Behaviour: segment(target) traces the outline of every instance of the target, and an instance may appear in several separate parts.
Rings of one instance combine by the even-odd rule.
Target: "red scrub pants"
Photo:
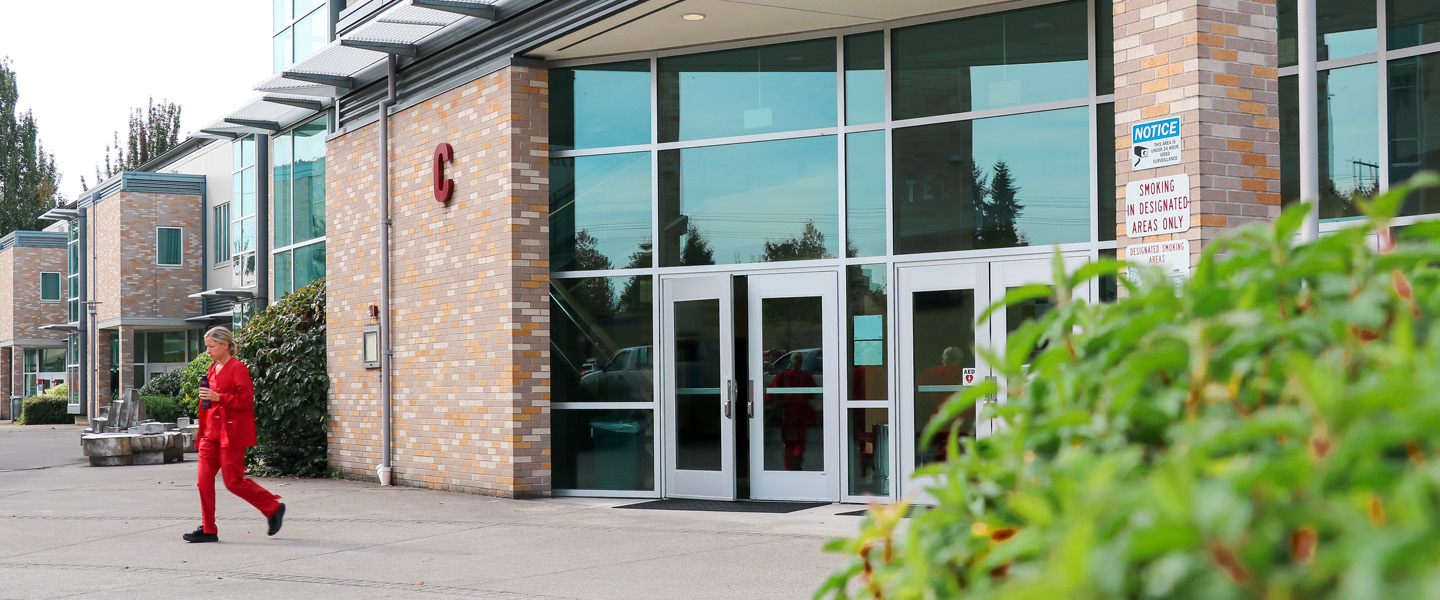
[[[226,489],[250,503],[268,518],[279,508],[279,498],[245,476],[245,447],[220,447],[219,442],[203,439],[197,439],[198,461],[198,486],[201,499],[203,532],[208,533],[218,533],[215,521],[216,496],[215,487],[215,476],[218,470],[222,475]]]

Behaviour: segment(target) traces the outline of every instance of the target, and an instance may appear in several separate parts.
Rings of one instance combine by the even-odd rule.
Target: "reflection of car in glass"
[[[653,359],[652,346],[638,346],[620,349],[613,355],[603,368],[581,374],[580,386],[584,399],[588,401],[635,402],[649,402],[653,400]]]
[[[796,350],[785,353],[766,367],[766,382],[776,375],[791,368],[792,357],[796,355],[801,356],[800,369],[810,373],[818,379],[823,373],[823,355],[821,347]]]

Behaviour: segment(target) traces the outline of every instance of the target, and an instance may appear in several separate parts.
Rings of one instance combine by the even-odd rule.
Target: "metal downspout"
[[[271,167],[269,161],[270,135],[260,134],[256,136],[256,189],[257,193],[256,214],[257,233],[256,246],[256,295],[255,310],[267,308],[270,295],[270,273],[269,264],[271,256],[269,217]]]
[[[1298,74],[1300,200],[1310,202],[1300,233],[1300,243],[1314,242],[1319,236],[1319,212],[1320,192],[1319,187],[1318,116],[1316,0],[1299,0],[1297,4]]]
[[[380,311],[380,352],[382,427],[382,447],[381,464],[376,470],[381,486],[391,485],[391,378],[392,356],[390,329],[390,236],[393,224],[389,209],[390,201],[388,126],[388,112],[396,100],[396,56],[390,53],[387,58],[387,96],[378,103],[380,183],[380,220],[381,224],[380,281],[381,290]]]
[[[77,259],[79,270],[78,286],[79,290],[77,311],[78,315],[78,343],[76,349],[79,354],[77,380],[79,399],[84,408],[87,420],[92,419],[96,416],[96,409],[91,404],[91,396],[88,392],[88,383],[87,370],[90,364],[88,359],[90,342],[88,338],[89,325],[87,313],[89,296],[88,291],[89,259],[87,247],[88,208],[80,207],[78,213],[77,236],[78,240]]]

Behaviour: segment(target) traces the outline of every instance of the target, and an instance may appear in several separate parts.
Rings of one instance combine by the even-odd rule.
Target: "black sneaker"
[[[184,540],[191,543],[197,543],[218,542],[218,534],[212,533],[205,533],[202,527],[198,527],[195,531],[182,535]]]
[[[285,504],[281,503],[276,511],[267,518],[268,528],[267,536],[274,536],[281,528],[283,523],[283,519],[286,508]]]

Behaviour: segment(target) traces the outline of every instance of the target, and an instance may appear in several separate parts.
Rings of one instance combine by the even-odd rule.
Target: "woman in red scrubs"
[[[232,332],[226,327],[214,327],[205,334],[206,353],[214,360],[200,389],[199,424],[196,443],[198,454],[198,483],[202,512],[202,526],[182,537],[188,542],[218,542],[218,530],[215,523],[215,475],[219,470],[227,489],[256,507],[268,519],[268,535],[274,535],[281,527],[286,506],[275,496],[245,476],[244,454],[247,448],[256,445],[256,431],[254,411],[254,386],[247,366],[233,356],[236,348]]]

